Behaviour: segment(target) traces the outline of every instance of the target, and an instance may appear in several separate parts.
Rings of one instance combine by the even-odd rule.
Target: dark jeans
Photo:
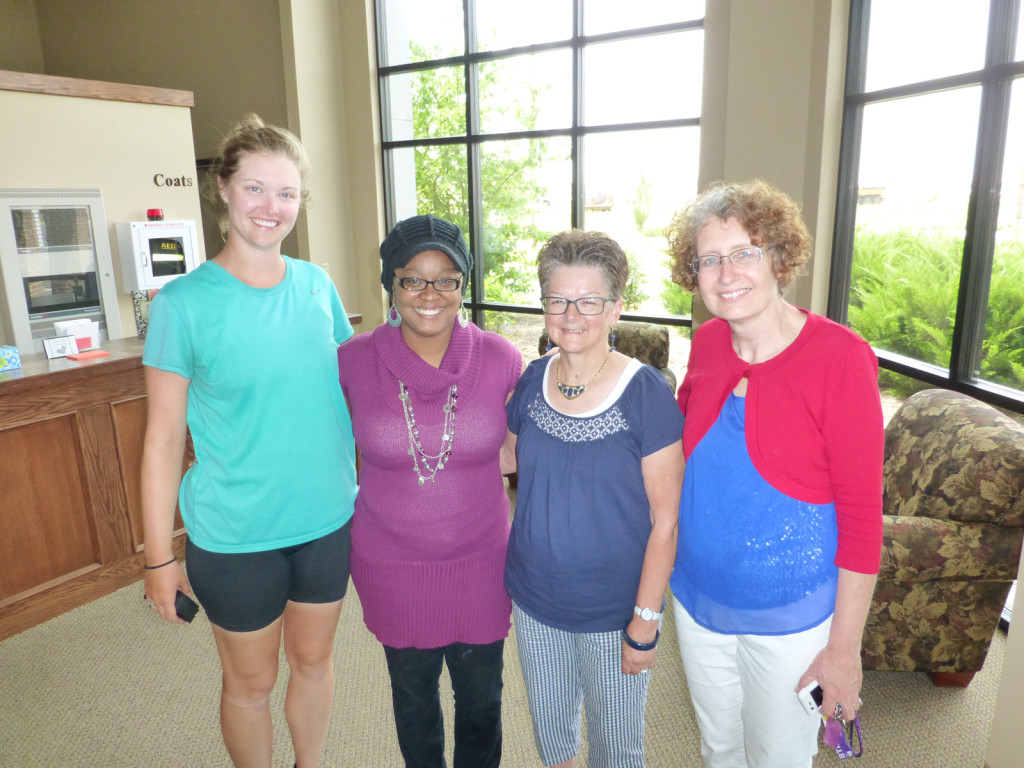
[[[454,746],[454,768],[487,768],[499,766],[502,748],[501,704],[504,639],[495,643],[480,645],[457,643],[434,649],[384,647],[391,682],[394,713],[399,745],[407,768],[445,768],[443,715],[440,704],[439,682],[442,661],[447,664],[455,701]]]

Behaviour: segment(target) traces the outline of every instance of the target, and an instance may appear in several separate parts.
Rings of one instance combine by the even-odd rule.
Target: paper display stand
[[[77,348],[71,350],[72,353],[95,349],[99,347],[99,323],[95,321],[80,319],[54,322],[54,327],[58,336],[73,336]]]

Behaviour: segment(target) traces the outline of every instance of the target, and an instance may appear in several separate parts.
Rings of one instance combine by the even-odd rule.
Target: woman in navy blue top
[[[678,502],[682,478],[682,417],[662,373],[610,349],[608,340],[621,311],[629,264],[620,246],[605,235],[574,230],[554,236],[538,254],[546,330],[560,352],[530,363],[507,406],[510,433],[516,442],[519,475],[518,494],[508,553],[505,584],[512,598],[517,640],[539,753],[546,766],[570,764],[580,747],[580,709],[586,703],[589,765],[643,766],[643,722],[650,668],[654,667],[661,615],[676,545]]]

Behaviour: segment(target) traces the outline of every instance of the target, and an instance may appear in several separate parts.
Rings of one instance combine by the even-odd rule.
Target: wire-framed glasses
[[[462,277],[456,277],[440,278],[433,280],[428,280],[418,277],[400,277],[402,278],[395,278],[400,287],[407,291],[418,292],[425,290],[428,285],[432,285],[436,291],[443,292],[449,292],[458,290],[461,287]]]
[[[591,316],[603,314],[605,302],[614,302],[614,299],[602,297],[584,297],[572,300],[561,297],[547,296],[540,298],[544,314],[553,315],[560,315],[566,313],[570,304],[575,306],[577,312],[581,315]]]
[[[726,259],[737,269],[743,269],[751,267],[762,260],[763,252],[760,247],[750,246],[732,252],[723,256],[714,255],[700,256],[691,261],[691,266],[695,273],[714,273],[720,270]]]

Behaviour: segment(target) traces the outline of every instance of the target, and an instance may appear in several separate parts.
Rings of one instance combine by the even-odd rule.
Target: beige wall
[[[1002,674],[985,764],[986,768],[1018,768],[1022,762],[1021,754],[1024,749],[1024,736],[1020,723],[1020,713],[1024,712],[1024,628],[1024,602],[1020,599],[1024,591],[1024,558],[1019,565],[1017,578],[1018,586],[1016,594],[1015,609],[1017,625],[1009,632],[1005,648]]]
[[[194,93],[193,132],[195,157],[201,159],[213,156],[220,138],[243,113],[254,112],[273,124],[287,125],[278,0],[248,0],[243,4],[197,0],[176,0],[172,7],[159,0],[105,0],[101,3],[83,3],[78,0],[35,0],[45,74],[184,90]],[[214,217],[207,212],[203,222],[206,251],[215,256],[222,244]],[[286,254],[303,256],[293,235],[282,246]]]
[[[192,152],[190,112],[188,108],[0,90],[0,115],[18,115],[18,120],[0,120],[0,181],[5,188],[101,189],[119,299],[119,311],[123,333],[128,336],[136,334],[131,295],[122,289],[114,221],[144,220],[149,207],[163,208],[167,219],[199,219],[199,200],[195,186],[157,186],[152,179],[157,172],[172,178],[196,178]]]
[[[371,2],[356,0],[340,4],[334,0],[281,0],[281,17],[289,123],[300,135],[314,165],[313,200],[298,227],[298,236],[310,260],[323,266],[332,277],[348,311],[366,315],[360,330],[372,328],[384,318],[379,282],[375,288],[367,269],[376,262],[376,247],[382,235],[383,216],[374,79],[373,19]]]
[[[15,71],[42,72],[43,58],[34,0],[0,0],[0,68]]]
[[[780,187],[802,205],[805,219],[815,239],[815,251],[810,275],[799,281],[791,298],[795,303],[823,313],[826,307],[841,116],[848,0],[718,0],[707,4],[705,53],[706,83],[702,111],[702,146],[699,188],[716,181],[743,181],[761,177]]]
[[[185,90],[194,92],[194,140],[196,158],[211,157],[222,133],[244,112],[255,112],[269,121],[280,125],[287,119],[278,0],[245,0],[244,4],[222,0],[105,0],[96,3],[77,0],[35,0],[46,74]]]

